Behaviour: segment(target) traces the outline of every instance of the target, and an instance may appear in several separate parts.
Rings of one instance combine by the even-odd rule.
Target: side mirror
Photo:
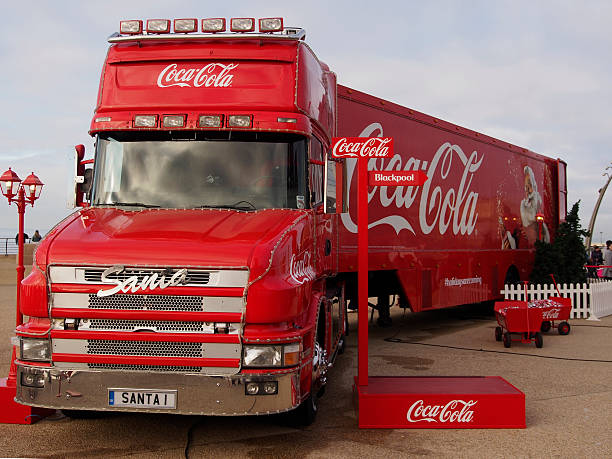
[[[75,145],[74,166],[74,200],[70,202],[71,207],[86,207],[89,205],[84,200],[89,196],[93,179],[93,168],[86,169],[86,164],[91,164],[94,160],[84,160],[85,152],[85,146],[81,144],[76,146]]]
[[[346,185],[345,160],[334,160],[328,158],[326,161],[324,182],[325,186],[324,193],[324,205],[325,213],[333,214],[346,212]]]

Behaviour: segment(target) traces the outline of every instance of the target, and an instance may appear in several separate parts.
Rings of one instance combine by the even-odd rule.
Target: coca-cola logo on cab
[[[390,137],[342,137],[342,138],[333,138],[332,156],[336,158],[356,158],[360,157],[364,158],[373,157],[387,157],[393,155],[393,139]]]
[[[182,87],[231,87],[234,75],[230,72],[238,67],[238,64],[209,63],[201,67],[183,68],[179,68],[178,64],[174,63],[165,67],[159,74],[157,80],[157,85],[161,88],[171,87],[175,86]]]
[[[316,274],[312,265],[312,259],[310,251],[306,251],[300,256],[292,255],[290,263],[290,276],[296,283],[301,284],[305,282],[314,280],[316,275]]]
[[[424,421],[426,422],[445,423],[468,423],[473,421],[474,412],[471,408],[475,406],[478,402],[473,400],[466,401],[458,399],[450,401],[444,405],[425,405],[423,400],[419,400],[413,403],[407,412],[407,421],[413,423]]]

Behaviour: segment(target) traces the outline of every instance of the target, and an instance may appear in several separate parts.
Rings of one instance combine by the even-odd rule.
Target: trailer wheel
[[[498,342],[502,341],[502,334],[503,336],[502,328],[499,326],[498,325],[495,329],[495,338]]]
[[[549,331],[551,328],[551,322],[549,321],[543,321],[541,325],[541,331],[545,333]]]
[[[511,346],[511,336],[510,332],[505,332],[503,335],[503,343],[505,348],[510,348]]]
[[[569,323],[564,321],[565,322],[561,322],[558,326],[558,333],[561,335],[566,335],[570,333],[570,330],[571,328]]]
[[[535,343],[537,348],[542,348],[543,346],[543,338],[541,332],[536,332],[535,335]]]

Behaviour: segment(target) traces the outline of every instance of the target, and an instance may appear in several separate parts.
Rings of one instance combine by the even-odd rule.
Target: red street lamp
[[[16,326],[19,327],[23,322],[23,316],[20,311],[20,288],[25,269],[23,263],[24,241],[24,216],[27,203],[33,206],[35,201],[39,198],[44,184],[40,180],[33,172],[22,182],[15,172],[10,168],[0,176],[0,192],[8,199],[9,205],[14,202],[17,206],[19,217],[18,248],[17,279]],[[2,422],[30,423],[33,421],[20,422],[18,418],[19,408],[15,408],[15,405],[20,406],[12,402],[16,385],[16,368],[15,364],[16,354],[16,349],[14,345],[8,378],[0,380],[0,401],[4,400],[4,408],[5,413]]]

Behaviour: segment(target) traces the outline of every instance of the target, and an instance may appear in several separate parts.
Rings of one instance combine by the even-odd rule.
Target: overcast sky
[[[68,179],[68,160],[75,144],[84,143],[91,155],[93,141],[87,134],[97,93],[100,72],[108,44],[106,38],[118,29],[120,19],[203,17],[285,17],[285,25],[305,27],[310,47],[338,74],[338,82],[409,107],[556,158],[563,158],[568,164],[569,205],[580,199],[582,226],[587,227],[599,189],[605,183],[604,168],[612,163],[612,62],[610,55],[612,48],[612,1],[416,1],[338,2],[239,1],[225,2],[178,1],[32,1],[4,4],[4,20],[0,30],[0,107],[0,174],[10,166],[24,179],[33,170],[46,185],[41,199],[26,214],[26,228],[47,231],[68,212],[65,201]],[[602,202],[593,241],[612,239],[612,189]],[[16,227],[17,209],[0,203],[0,228]]]

